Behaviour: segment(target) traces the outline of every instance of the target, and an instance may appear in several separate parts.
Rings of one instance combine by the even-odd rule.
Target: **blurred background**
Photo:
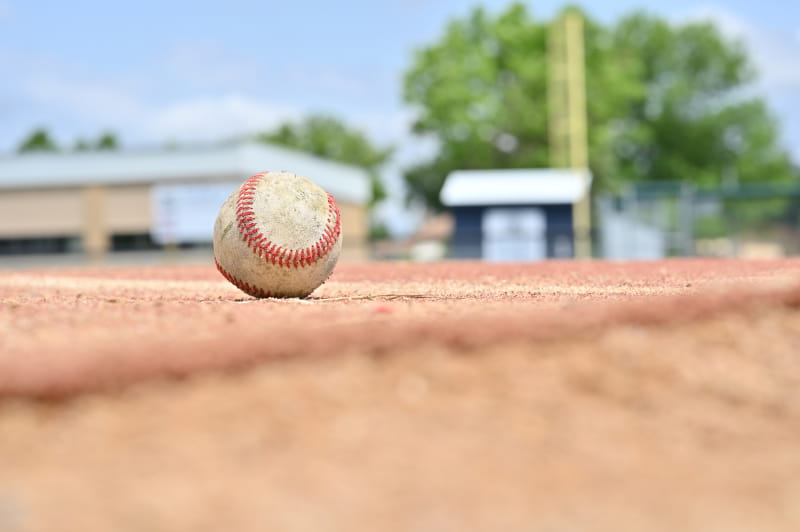
[[[800,4],[793,1],[644,2],[613,0],[571,5],[555,2],[389,0],[291,3],[245,1],[110,3],[0,0],[0,266],[9,267],[46,263],[208,261],[213,220],[222,201],[250,174],[269,169],[294,171],[311,178],[336,196],[343,211],[346,260],[473,258],[500,262],[565,258],[651,259],[674,256],[773,257],[800,253]]]

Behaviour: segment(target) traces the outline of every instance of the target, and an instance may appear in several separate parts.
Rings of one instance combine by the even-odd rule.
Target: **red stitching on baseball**
[[[318,241],[303,249],[297,250],[290,250],[275,244],[267,239],[258,226],[253,205],[255,197],[255,191],[260,181],[266,177],[267,173],[252,175],[242,186],[237,201],[236,218],[241,238],[258,257],[278,266],[295,268],[308,266],[315,263],[329,253],[338,240],[341,234],[341,224],[339,208],[333,196],[327,192],[328,205],[329,209],[326,227]]]
[[[275,294],[250,284],[232,275],[223,268],[215,258],[216,267],[223,276],[226,279],[235,286],[244,292],[254,297],[264,298],[273,297],[277,297]]]

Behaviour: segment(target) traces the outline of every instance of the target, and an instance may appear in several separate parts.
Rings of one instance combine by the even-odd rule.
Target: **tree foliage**
[[[113,151],[118,150],[120,146],[116,134],[110,131],[106,131],[101,133],[95,142],[90,142],[82,138],[78,138],[74,144],[73,151],[79,152],[94,151]]]
[[[73,151],[78,152],[82,152],[91,151],[92,147],[86,140],[82,138],[78,138],[75,142],[73,147]]]
[[[20,144],[17,149],[18,153],[47,152],[54,152],[58,151],[58,147],[55,142],[51,137],[47,129],[39,127],[33,130]]]
[[[614,135],[613,144],[621,178],[658,180],[687,179],[703,185],[719,184],[725,172],[734,171],[740,181],[780,180],[792,177],[790,161],[778,141],[778,126],[762,99],[747,94],[748,85],[755,79],[755,72],[741,43],[724,40],[714,26],[708,23],[695,23],[674,27],[655,17],[636,13],[621,20],[612,33],[615,55],[634,65],[633,71],[636,82],[645,89],[627,104],[624,115],[613,123]]]
[[[46,128],[41,127],[33,130],[20,144],[17,149],[18,153],[43,152],[58,152],[59,148]],[[78,152],[83,152],[97,150],[115,150],[119,149],[119,142],[115,133],[107,131],[99,135],[95,142],[90,142],[82,138],[78,138],[74,144],[72,150]]]
[[[778,144],[777,125],[760,99],[744,95],[755,74],[741,44],[724,39],[712,24],[701,23],[672,25],[657,17],[637,11],[606,27],[584,15],[589,156],[596,187],[611,190],[628,181],[688,179],[704,184],[716,183],[725,169],[734,168],[742,181],[788,178],[791,174],[788,158]],[[452,169],[540,167],[549,166],[547,118],[547,49],[548,21],[534,19],[522,3],[516,3],[494,17],[479,7],[466,17],[451,21],[440,40],[418,51],[405,77],[404,98],[418,109],[414,132],[435,137],[441,146],[435,159],[408,170],[406,178],[411,194],[435,208],[440,206],[438,196],[444,178]]]
[[[112,151],[119,149],[119,144],[118,140],[116,136],[113,132],[107,131],[102,133],[96,142],[95,149],[100,150]]]
[[[393,149],[388,147],[381,148],[374,145],[362,131],[348,126],[337,118],[325,115],[312,115],[301,121],[283,124],[270,132],[258,134],[256,140],[281,145],[344,163],[359,167],[367,171],[371,180],[371,192],[370,207],[387,197],[378,173],[381,166],[386,163],[393,153]]]

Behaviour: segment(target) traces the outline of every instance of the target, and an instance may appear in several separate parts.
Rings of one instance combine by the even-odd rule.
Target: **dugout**
[[[364,170],[281,147],[260,143],[242,143],[202,148],[52,153],[33,153],[0,157],[0,255],[81,251],[97,256],[109,251],[158,249],[164,246],[210,246],[214,222],[219,208],[230,193],[252,174],[267,170],[287,170],[306,176],[334,195],[342,213],[343,239],[342,259],[362,259],[367,257],[369,178]]]
[[[591,175],[588,170],[560,169],[503,169],[499,170],[461,170],[450,173],[446,179],[439,198],[454,216],[454,229],[450,246],[450,256],[459,259],[479,259],[491,261],[532,261],[550,258],[572,258],[575,254],[576,229],[573,214],[574,206],[589,194]],[[577,234],[589,235],[589,228],[577,228]]]

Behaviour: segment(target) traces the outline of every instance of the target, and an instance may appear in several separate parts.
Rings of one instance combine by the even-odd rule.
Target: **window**
[[[482,255],[485,260],[498,262],[529,261],[544,260],[547,256],[546,227],[546,220],[544,210],[537,208],[489,208],[484,212],[482,222]]]

